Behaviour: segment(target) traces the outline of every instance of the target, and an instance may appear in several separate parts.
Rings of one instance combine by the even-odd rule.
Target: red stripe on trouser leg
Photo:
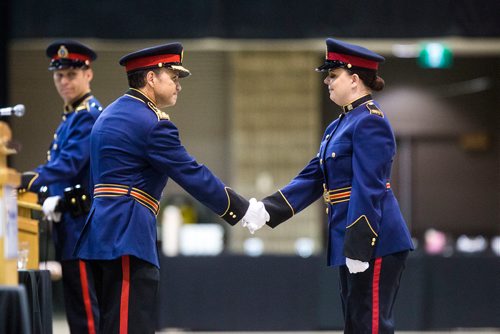
[[[130,277],[130,261],[129,256],[122,256],[122,286],[121,291],[120,314],[120,327],[119,334],[128,334],[128,321],[129,299]]]
[[[88,334],[94,334],[96,333],[95,329],[95,325],[93,316],[92,307],[89,291],[88,284],[86,268],[85,262],[79,259],[79,265],[80,279],[82,290],[83,300],[86,314],[87,318]]]
[[[373,283],[372,286],[372,334],[379,334],[379,289],[380,277],[382,258],[377,258],[374,263]]]

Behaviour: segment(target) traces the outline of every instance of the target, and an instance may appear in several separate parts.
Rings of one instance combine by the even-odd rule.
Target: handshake
[[[266,210],[264,205],[262,201],[258,201],[254,198],[249,199],[249,206],[245,215],[242,219],[242,225],[247,228],[252,235],[263,226],[270,220],[270,215]]]

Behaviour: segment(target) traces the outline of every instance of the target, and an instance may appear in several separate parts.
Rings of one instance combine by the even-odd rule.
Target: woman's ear
[[[357,86],[359,83],[361,79],[360,78],[358,75],[359,74],[352,74],[351,77],[351,81],[353,86]]]

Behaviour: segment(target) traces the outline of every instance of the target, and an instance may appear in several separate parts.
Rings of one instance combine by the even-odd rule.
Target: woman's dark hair
[[[370,88],[371,90],[376,91],[380,91],[384,88],[385,84],[385,82],[381,77],[377,75],[377,71],[373,70],[366,69],[360,68],[352,68],[350,69],[346,69],[347,71],[350,75],[357,74],[366,86]]]
[[[159,75],[162,69],[160,68],[154,68],[152,69],[144,69],[132,72],[127,74],[128,81],[129,87],[138,89],[139,88],[143,88],[146,84],[146,76],[149,71],[153,71],[156,75]]]

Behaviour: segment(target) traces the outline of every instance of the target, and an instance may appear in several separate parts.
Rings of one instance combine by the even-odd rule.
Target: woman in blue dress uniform
[[[291,182],[279,191],[263,200],[270,217],[268,225],[274,228],[321,197],[326,202],[329,225],[328,230],[328,265],[339,266],[340,287],[345,323],[345,333],[394,333],[393,306],[408,253],[413,247],[410,235],[390,185],[391,169],[396,150],[395,138],[389,122],[372,96],[372,91],[381,91],[385,83],[377,74],[378,64],[384,61],[383,57],[365,48],[329,38],[326,42],[327,50],[325,62],[315,70],[329,73],[323,81],[328,88],[330,99],[342,108],[341,116],[328,126],[321,141],[319,152]],[[260,226],[249,225],[251,232]]]

